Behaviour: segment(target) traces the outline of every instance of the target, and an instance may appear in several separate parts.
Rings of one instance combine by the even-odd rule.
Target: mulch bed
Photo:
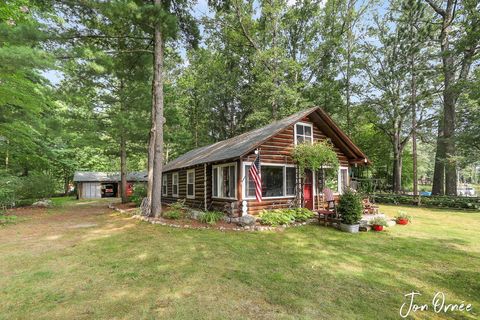
[[[168,219],[163,217],[157,218],[143,216],[138,214],[137,207],[133,204],[124,204],[121,206],[120,204],[110,204],[109,208],[125,214],[132,214],[132,217],[136,219],[154,224],[158,224],[175,228],[194,229],[214,229],[224,231],[282,231],[289,227],[295,227],[313,223],[317,223],[317,219],[311,219],[310,221],[299,223],[294,223],[287,226],[281,226],[275,227],[258,224],[251,226],[242,227],[234,223],[229,223],[223,220],[213,225],[201,222],[197,220],[185,218],[181,219]],[[171,208],[167,206],[162,206],[162,211],[167,211]],[[123,210],[122,206],[127,208]]]

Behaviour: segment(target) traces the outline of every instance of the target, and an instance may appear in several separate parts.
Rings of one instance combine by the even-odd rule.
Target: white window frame
[[[340,166],[338,170],[337,186],[338,190],[338,194],[343,194],[342,186],[341,185],[342,181],[341,176],[341,172],[342,170],[346,170],[347,172],[347,187],[348,187],[350,182],[348,178],[349,176],[349,167],[344,166]]]
[[[186,185],[186,197],[190,199],[194,199],[195,197],[195,169],[189,169],[191,170],[187,170]],[[191,184],[193,185],[193,194],[191,195],[188,194],[188,185]],[[189,174],[190,174],[193,173],[193,181],[191,182],[189,182]]]
[[[341,170],[347,170],[347,178],[349,175],[349,167],[347,166],[340,166],[338,167],[337,176],[337,190],[332,190],[333,194],[335,195],[339,195],[343,194],[343,192],[340,184],[341,180]],[[347,180],[347,186],[351,185],[350,184],[350,182],[348,178]],[[324,166],[323,168],[328,169],[326,168],[331,168],[331,166]],[[314,191],[314,195],[316,195],[317,194],[315,190],[316,188],[315,186]],[[322,190],[319,190],[319,194],[322,194]],[[316,181],[316,176],[315,179],[314,181]],[[315,171],[313,174],[315,175]]]
[[[261,167],[264,166],[274,166],[283,167],[283,190],[284,196],[264,197],[261,198],[264,199],[278,199],[295,198],[296,195],[286,195],[286,168],[289,167],[295,167],[295,165],[293,164],[288,164],[268,163],[261,163]],[[247,197],[245,190],[246,189],[247,177],[248,171],[246,170],[246,166],[249,166],[253,163],[249,162],[243,162],[242,169],[242,198],[246,200],[256,200],[255,196],[253,196]]]
[[[312,123],[300,122],[296,122],[294,126],[294,142],[296,146],[298,144],[297,137],[297,125],[301,125],[305,127],[307,126],[310,127],[311,131],[311,138],[310,142],[312,145],[313,141],[313,125]],[[303,135],[301,135],[305,138],[307,136]]]
[[[172,196],[174,197],[178,197],[179,195],[179,174],[178,172],[174,172],[173,174],[172,172]],[[177,193],[175,195],[173,185],[174,187],[175,176],[176,178]]]
[[[238,189],[237,180],[237,162],[231,162],[229,163],[214,165],[212,167],[212,198],[218,199],[222,199],[237,200],[237,191],[238,193],[237,187]],[[235,170],[235,175],[234,179],[235,183],[235,192],[234,190],[235,197],[230,197],[220,196],[220,187],[222,179],[221,178],[221,174],[218,173],[221,171],[217,171],[217,196],[213,196],[214,192],[213,190],[214,184],[214,176],[213,171],[217,169],[218,168],[228,167],[230,166],[234,166]]]
[[[168,176],[167,174],[163,174],[162,177],[162,192],[162,196],[168,196]],[[165,186],[165,192],[163,192],[164,191],[163,189]]]

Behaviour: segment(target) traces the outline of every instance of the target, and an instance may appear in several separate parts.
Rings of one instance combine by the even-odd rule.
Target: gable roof
[[[119,182],[121,179],[119,172],[87,172],[78,171],[74,173],[73,182]],[[127,174],[127,181],[132,181],[143,182],[147,181],[147,172],[131,172]]]
[[[363,162],[366,157],[341,130],[325,112],[320,107],[314,107],[309,109],[303,110],[283,119],[274,122],[261,128],[250,131],[226,140],[192,150],[186,153],[166,164],[163,168],[164,172],[205,163],[216,162],[240,157],[250,152],[270,138],[283,130],[293,124],[308,116],[315,114],[316,116],[313,120],[323,129],[324,125],[330,127],[330,130],[324,130],[327,136],[341,149],[349,149],[347,155],[356,160],[355,162]]]

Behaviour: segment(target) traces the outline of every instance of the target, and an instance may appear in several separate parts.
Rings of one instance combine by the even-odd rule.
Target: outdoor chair
[[[318,213],[319,224],[322,221],[325,226],[330,218],[328,217],[332,217],[336,218],[337,216],[335,200],[332,190],[328,188],[326,188],[322,190],[323,196],[323,203],[325,203],[326,207],[321,208],[317,211]]]

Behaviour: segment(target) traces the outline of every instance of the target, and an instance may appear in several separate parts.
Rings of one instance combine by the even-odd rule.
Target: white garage
[[[90,199],[93,198],[101,198],[102,196],[102,187],[101,183],[97,182],[83,182],[82,185],[81,195],[80,198]]]
[[[119,172],[87,172],[77,171],[74,175],[74,182],[76,187],[77,197],[80,199],[94,199],[114,197],[118,197],[120,193],[120,184],[121,178]],[[134,183],[145,183],[147,180],[147,172],[133,172],[127,174],[127,196],[132,193]]]

